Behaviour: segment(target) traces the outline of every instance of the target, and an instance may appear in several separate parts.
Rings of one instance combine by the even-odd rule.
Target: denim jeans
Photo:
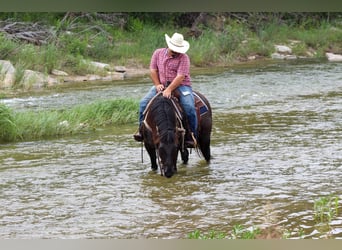
[[[190,129],[194,134],[194,135],[197,139],[197,117],[194,100],[194,97],[191,86],[186,86],[182,85],[177,88],[179,90],[180,94],[180,104],[184,110],[188,118]],[[140,102],[139,113],[139,126],[140,126],[143,120],[143,113],[148,103],[157,93],[155,86],[153,86],[149,91],[142,99]]]

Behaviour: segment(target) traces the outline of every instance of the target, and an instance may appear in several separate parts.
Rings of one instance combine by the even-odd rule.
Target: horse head
[[[162,174],[164,174],[164,176],[169,178],[173,176],[177,171],[176,162],[177,164],[178,150],[178,143],[177,139],[176,132],[175,130],[167,130],[164,134],[160,135],[160,141],[157,147],[159,162]]]
[[[144,144],[150,156],[152,164],[152,169],[157,169],[156,159],[158,161],[162,176],[170,178],[176,173],[177,169],[176,165],[177,161],[179,146],[179,142],[177,130],[177,120],[175,111],[171,100],[160,95],[154,98],[145,117],[145,127],[149,127],[149,132],[151,136],[144,136],[146,139]]]

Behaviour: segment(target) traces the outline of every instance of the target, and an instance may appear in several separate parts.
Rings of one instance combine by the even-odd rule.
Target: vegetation
[[[234,226],[230,234],[231,235],[228,235],[222,232],[217,232],[213,230],[210,230],[209,233],[203,233],[199,230],[196,230],[188,234],[187,238],[190,239],[256,239],[257,235],[261,234],[261,230],[258,228],[247,229],[242,226],[238,224],[239,225],[234,225]]]
[[[70,109],[62,110],[50,110],[38,111],[14,112],[4,105],[0,103],[0,143],[19,140],[39,139],[41,138],[61,136],[85,132],[94,130],[99,127],[109,125],[115,125],[134,122],[137,118],[138,101],[129,99],[117,99],[113,100],[98,101],[91,104],[76,106]]]
[[[265,229],[261,229],[257,227],[253,227],[249,229],[245,228],[238,224],[234,225],[230,233],[220,232],[214,230],[210,230],[207,234],[198,230],[191,232],[187,235],[187,239],[270,239],[274,238],[281,239],[287,239],[292,237],[303,238],[305,237],[305,233],[303,227],[297,230],[291,231],[271,226]],[[320,234],[321,235],[329,239],[329,235],[332,228],[330,224],[332,220],[338,218],[339,214],[339,197],[331,195],[318,198],[314,201],[313,212],[313,216],[315,223],[315,227]]]
[[[314,201],[314,207],[315,215],[314,213],[315,220],[319,223],[330,223],[332,219],[333,218],[338,215],[338,197],[336,196],[330,196],[328,197],[323,197],[319,198]]]
[[[13,140],[16,136],[16,129],[17,129],[15,124],[14,117],[12,112],[9,108],[4,105],[0,104],[0,142],[5,141],[9,141]]]
[[[338,13],[77,13],[70,12],[66,13],[0,13],[0,49],[1,59],[10,60],[14,66],[49,73],[55,68],[66,71],[71,74],[87,74],[90,69],[84,65],[84,60],[96,60],[116,65],[137,66],[148,67],[151,54],[156,47],[165,46],[164,33],[171,34],[176,31],[183,33],[192,46],[188,53],[194,66],[225,65],[238,61],[245,60],[250,56],[269,57],[274,50],[274,44],[281,43],[289,44],[293,40],[298,41],[294,46],[294,51],[300,55],[306,56],[308,51],[314,51],[316,57],[323,57],[325,50],[342,54],[342,15]]]
[[[48,74],[54,69],[63,70],[70,74],[81,75],[97,72],[84,62],[91,60],[117,65],[124,65],[130,67],[148,67],[151,54],[156,47],[165,46],[164,32],[170,35],[175,31],[183,33],[192,46],[188,53],[194,66],[226,65],[245,60],[251,56],[265,58],[274,52],[274,44],[287,44],[292,43],[293,51],[299,55],[307,56],[309,51],[311,56],[322,57],[325,51],[342,53],[342,13],[176,13],[76,13],[72,12],[62,13],[42,13],[0,13],[0,50],[1,60],[10,60],[16,69],[14,88],[20,88],[19,83],[26,68]],[[114,100],[75,108],[68,110],[42,111],[37,113],[33,111],[15,113],[3,105],[0,106],[0,142],[65,135],[104,125],[108,123],[127,122],[133,121],[136,116],[137,102],[130,100]],[[0,98],[4,98],[6,94],[1,94]]]

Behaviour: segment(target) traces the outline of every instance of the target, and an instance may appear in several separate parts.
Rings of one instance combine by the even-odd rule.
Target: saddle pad
[[[209,110],[207,106],[200,96],[198,95],[194,92],[193,93],[195,97],[195,105],[198,109],[201,116],[205,114]]]

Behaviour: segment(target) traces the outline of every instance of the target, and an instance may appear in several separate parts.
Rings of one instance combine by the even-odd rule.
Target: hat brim
[[[189,42],[188,42],[184,40],[183,41],[183,45],[181,46],[177,46],[173,44],[172,45],[171,39],[166,33],[165,35],[165,39],[169,49],[170,49],[175,52],[184,54],[185,53],[187,52],[190,46]]]

